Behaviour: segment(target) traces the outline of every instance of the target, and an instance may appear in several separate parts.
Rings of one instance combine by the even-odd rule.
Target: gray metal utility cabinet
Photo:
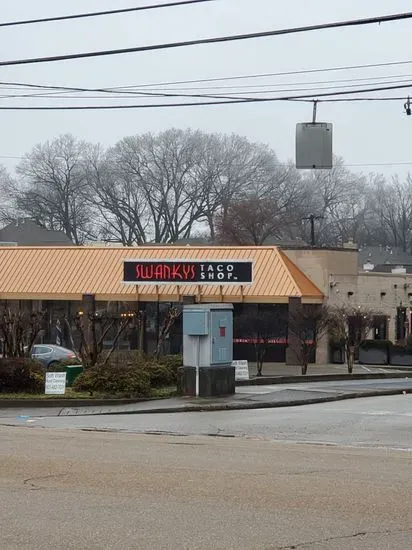
[[[182,386],[184,394],[204,397],[229,395],[235,393],[235,369],[232,365],[233,355],[233,304],[207,304],[185,305],[183,312],[183,381]]]

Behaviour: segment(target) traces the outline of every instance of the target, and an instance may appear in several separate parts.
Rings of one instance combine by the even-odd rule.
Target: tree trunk
[[[261,354],[259,348],[257,348],[256,351],[256,361],[257,375],[258,377],[262,376],[263,360],[262,362]]]
[[[266,349],[264,345],[259,345],[257,349],[256,357],[257,361],[257,376],[261,376],[264,374],[262,374],[264,359],[266,353]]]
[[[306,362],[301,365],[301,371],[302,375],[306,375],[307,374],[308,364],[307,362]]]
[[[354,349],[352,346],[349,348],[348,355],[348,373],[351,374],[353,373],[354,357]]]

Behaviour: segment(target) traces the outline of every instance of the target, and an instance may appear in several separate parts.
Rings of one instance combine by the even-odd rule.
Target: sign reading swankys
[[[123,282],[127,283],[144,284],[152,283],[155,284],[216,284],[248,284],[252,283],[253,277],[253,263],[250,261],[213,261],[209,262],[205,261],[161,261],[125,260]]]

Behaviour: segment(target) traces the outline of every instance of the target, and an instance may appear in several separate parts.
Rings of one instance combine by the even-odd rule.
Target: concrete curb
[[[145,410],[128,411],[93,413],[85,413],[77,415],[63,415],[66,416],[81,416],[122,415],[163,414],[195,412],[207,412],[237,410],[252,410],[274,408],[279,408],[299,406],[322,403],[369,397],[386,396],[408,394],[412,394],[412,387],[404,390],[377,390],[352,392],[316,398],[300,399],[278,402],[233,403],[222,403],[191,405],[185,405],[178,407],[169,407]]]
[[[285,376],[251,378],[250,380],[241,380],[236,382],[236,386],[288,384],[335,381],[357,380],[374,379],[383,379],[404,378],[408,378],[412,377],[412,372],[404,371],[406,372],[390,373],[371,373],[357,374],[307,375]]]
[[[154,401],[159,401],[165,398],[157,398],[111,399],[0,399],[0,409],[17,408],[67,408],[103,406],[120,405],[133,404]]]
[[[412,366],[408,365],[385,365],[387,364],[380,365],[376,365],[364,363],[357,363],[362,366],[374,368],[391,369],[408,371],[412,371]]]
[[[140,398],[118,399],[0,399],[0,409],[13,408],[67,408],[105,406],[132,404],[153,401],[159,401],[165,398]],[[261,385],[292,384],[316,382],[353,380],[403,378],[408,378],[412,377],[412,370],[411,372],[393,373],[373,373],[355,374],[307,375],[263,377],[255,378],[248,380],[237,381],[236,386]]]

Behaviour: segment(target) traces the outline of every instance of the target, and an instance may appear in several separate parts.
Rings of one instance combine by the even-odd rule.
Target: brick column
[[[324,334],[324,335],[320,337],[318,343],[316,351],[316,364],[321,365],[325,365],[329,363],[329,338],[327,334]]]
[[[286,365],[299,365],[299,362],[297,358],[296,351],[299,345],[299,340],[292,332],[288,330],[288,346],[286,350]],[[296,312],[299,311],[302,306],[301,299],[300,297],[290,297],[288,307],[288,314],[289,320],[292,315],[296,315]]]

